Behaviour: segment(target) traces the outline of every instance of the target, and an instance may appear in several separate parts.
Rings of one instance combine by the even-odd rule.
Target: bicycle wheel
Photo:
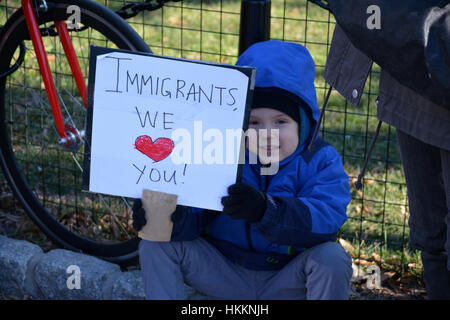
[[[0,79],[0,161],[6,177],[13,191],[27,213],[46,235],[59,246],[72,250],[86,253],[125,266],[138,262],[137,246],[139,241],[132,228],[130,199],[99,195],[82,192],[82,170],[84,147],[76,152],[66,151],[58,145],[58,136],[50,107],[22,10],[20,9],[13,14],[3,28],[0,37],[0,71],[6,70],[15,63],[19,55],[19,47],[23,40],[26,47],[25,59],[20,68],[7,77]],[[48,2],[48,11],[38,13],[38,20],[54,79],[63,115],[70,124],[84,130],[86,113],[73,78],[58,36],[52,30],[53,20],[68,20],[67,8],[70,4],[80,7],[81,29],[69,30],[84,76],[88,75],[89,45],[151,52],[142,39],[125,21],[108,9],[93,1],[85,0],[63,0],[55,2]]]

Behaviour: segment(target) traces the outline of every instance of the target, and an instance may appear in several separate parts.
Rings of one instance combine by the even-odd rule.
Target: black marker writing
[[[131,85],[133,85],[136,81],[137,93],[140,93],[139,90],[138,77],[136,73],[133,79],[131,79],[131,78],[128,71],[127,72],[126,89],[127,93],[129,91],[128,86],[130,81],[131,81]]]
[[[116,78],[116,86],[115,90],[106,90],[106,92],[113,92],[122,93],[122,91],[119,91],[119,86],[120,64],[120,60],[133,60],[130,58],[120,58],[107,56],[106,58],[115,59],[117,60],[116,75],[115,80]]]
[[[217,87],[217,86],[214,88],[219,89],[220,93],[220,102],[219,104],[221,107],[222,103],[222,90],[226,89],[226,87]]]
[[[164,129],[172,129],[172,127],[166,127],[166,124],[172,124],[174,123],[170,121],[166,121],[166,115],[172,115],[174,114],[170,113],[163,112],[163,125]]]
[[[150,110],[144,111],[146,113],[142,117],[142,113],[139,108],[135,106],[136,112],[138,116],[139,120],[139,122],[142,128],[146,127],[148,118],[148,122],[152,128],[156,128],[157,120],[162,117],[160,115],[158,118],[158,111],[154,112],[152,117]],[[175,114],[171,113],[163,112],[162,119],[162,127],[166,130],[174,129],[168,124],[173,124],[174,122],[169,118]]]
[[[203,90],[199,84],[199,102],[202,102],[200,101],[202,92],[204,96],[205,96],[209,103],[212,103],[213,95],[214,84],[213,86],[211,83],[211,86],[209,98]]]
[[[137,165],[133,163],[132,165],[137,169],[138,173],[138,178],[135,184],[139,184],[141,180],[142,176],[148,177],[149,181],[156,183],[163,182],[168,183],[172,183],[177,186],[177,179],[180,177],[176,170],[163,170],[155,168],[150,168],[150,171],[146,170],[148,166],[144,165],[142,170]],[[187,164],[185,164],[182,175],[184,178],[186,175]],[[180,182],[183,183],[185,182]]]
[[[138,184],[142,176],[143,175],[146,168],[145,164],[143,170],[140,170],[134,163],[133,165],[140,173],[139,177],[136,183],[137,184]]]
[[[239,88],[229,88],[225,86],[219,86],[213,83],[202,84],[194,82],[189,82],[183,79],[173,79],[167,76],[163,77],[153,75],[137,73],[124,69],[119,60],[132,60],[124,58],[108,57],[117,61],[116,68],[116,73],[113,81],[115,81],[115,89],[105,90],[109,92],[126,94],[127,93],[148,96],[154,95],[163,97],[169,99],[181,99],[190,102],[205,103],[214,104],[220,106],[224,104],[231,106],[236,104],[236,92]],[[120,79],[121,75],[125,79]]]
[[[235,104],[236,101],[234,97],[231,93],[231,91],[238,90],[238,88],[230,88],[228,91],[230,96],[233,100],[233,102],[231,103],[227,103],[227,105],[231,106]]]
[[[187,83],[183,80],[177,80],[176,96],[177,100],[178,98],[178,93],[181,93],[182,97],[184,97],[184,93],[179,89],[185,88],[184,87],[186,84]],[[184,83],[183,84],[180,88],[180,82]]]

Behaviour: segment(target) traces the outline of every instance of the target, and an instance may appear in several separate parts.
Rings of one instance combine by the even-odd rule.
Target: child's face
[[[257,108],[251,110],[249,124],[249,128],[254,129],[258,132],[258,143],[254,143],[250,140],[246,147],[254,154],[258,154],[261,162],[264,163],[274,162],[278,157],[278,161],[282,161],[293,153],[297,148],[299,140],[299,124],[288,115],[275,109],[267,108]]]

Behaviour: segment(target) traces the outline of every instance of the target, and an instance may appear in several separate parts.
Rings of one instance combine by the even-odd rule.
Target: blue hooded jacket
[[[300,142],[295,152],[280,162],[278,172],[274,175],[261,175],[261,164],[244,163],[242,181],[266,193],[267,197],[266,210],[261,220],[252,224],[244,220],[233,220],[227,215],[191,207],[182,221],[175,224],[172,235],[172,241],[191,240],[202,235],[229,259],[249,269],[262,270],[279,270],[295,256],[306,248],[328,241],[335,241],[337,232],[347,219],[346,210],[351,199],[348,176],[344,170],[340,156],[334,147],[320,139],[316,140],[312,153],[307,148],[320,114],[314,85],[315,71],[314,61],[305,47],[299,44],[271,40],[257,43],[245,51],[239,58],[235,65],[257,67],[255,87],[276,87],[297,95],[304,103],[305,110],[299,104],[300,120]]]

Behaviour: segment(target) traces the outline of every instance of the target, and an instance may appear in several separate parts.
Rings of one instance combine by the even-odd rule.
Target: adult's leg
[[[450,270],[450,150],[441,149],[441,158],[443,173],[444,186],[445,190],[447,205],[447,214],[445,218],[445,221],[447,229],[447,236],[445,246],[446,251],[447,255],[447,270]],[[448,291],[450,292],[450,287]]]
[[[422,142],[414,137],[397,130],[397,134],[405,177],[407,186],[410,216],[409,221],[411,242],[413,247],[422,251],[422,260],[424,267],[424,277],[427,289],[427,294],[430,299],[450,298],[450,274],[447,268],[447,253],[445,249],[447,234],[448,208],[443,176],[443,167],[440,149]]]
[[[281,270],[277,273],[270,277],[258,291],[258,295],[260,299],[297,299],[320,300],[345,300],[349,299],[352,273],[352,261],[350,256],[339,244],[332,242],[326,242],[308,249],[299,255]]]
[[[157,242],[141,240],[139,247],[140,262],[144,283],[146,298],[151,300],[170,299],[186,299],[184,284],[185,283],[214,299],[254,299],[254,291],[248,281],[245,269],[232,263],[227,259],[214,247],[204,239],[200,238],[192,241],[172,242]]]

